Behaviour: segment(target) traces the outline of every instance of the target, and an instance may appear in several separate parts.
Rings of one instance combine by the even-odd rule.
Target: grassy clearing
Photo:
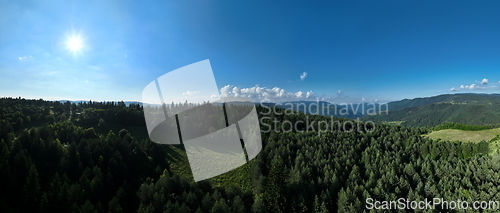
[[[252,182],[250,176],[250,171],[253,160],[252,161],[225,173],[208,179],[214,186],[220,187],[224,186],[237,185],[244,190],[251,190]],[[167,153],[167,159],[173,172],[179,175],[187,177],[193,177],[191,167],[188,160],[187,154],[183,146],[177,145],[163,145]]]
[[[405,121],[383,121],[382,124],[390,125],[395,126],[399,126]]]
[[[181,176],[190,177],[192,177],[192,175],[187,156],[183,146],[179,145],[170,145],[164,144],[166,145],[162,145],[162,146],[167,154],[167,160],[172,171],[173,172]]]
[[[455,141],[472,142],[477,143],[483,140],[488,142],[492,139],[497,135],[500,135],[500,128],[494,128],[496,129],[492,129],[477,131],[469,131],[452,129],[448,129],[436,131],[434,131],[424,136],[428,137],[432,139],[438,139],[451,141]]]
[[[488,142],[489,146],[490,152],[494,159],[498,159],[500,162],[500,139],[495,137],[500,134],[500,128],[491,129],[478,131],[469,131],[463,130],[449,129],[434,131],[428,134],[423,136],[431,138],[436,140],[438,139],[452,141],[459,141],[476,143],[480,142],[484,140],[484,141]]]

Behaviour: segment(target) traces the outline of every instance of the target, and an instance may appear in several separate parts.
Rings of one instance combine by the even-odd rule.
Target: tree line
[[[211,179],[195,183],[189,173],[179,173],[177,168],[188,160],[183,155],[176,156],[174,150],[183,150],[181,146],[159,144],[132,134],[127,129],[139,124],[139,118],[135,124],[134,113],[142,113],[141,106],[114,104],[93,103],[87,105],[69,104],[69,112],[63,103],[40,100],[29,100],[2,98],[0,102],[0,211],[5,212],[376,212],[365,208],[365,199],[370,198],[378,200],[393,200],[402,197],[412,200],[420,200],[441,197],[446,200],[499,200],[500,180],[498,160],[489,155],[488,143],[475,143],[436,141],[421,136],[427,129],[377,124],[372,132],[342,131],[332,131],[319,135],[315,132],[297,131],[278,133],[272,131],[262,134],[263,148],[260,154],[247,165],[247,169],[238,171],[237,175],[251,186],[230,180],[221,183]],[[94,129],[100,119],[115,123],[123,122],[122,130],[99,134]],[[305,114],[272,113],[268,115],[281,121],[305,119]],[[329,118],[317,115],[309,115],[309,119],[318,121]],[[119,111],[125,113],[123,120],[112,120]],[[92,128],[82,124],[92,120]],[[440,212],[446,210],[436,209],[424,212]],[[73,110],[81,113],[72,118]]]

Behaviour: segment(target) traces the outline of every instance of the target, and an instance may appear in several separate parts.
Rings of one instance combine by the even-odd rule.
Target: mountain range
[[[385,114],[363,116],[363,120],[369,120],[383,122],[389,122],[393,121],[401,122],[401,126],[435,126],[447,122],[451,122],[460,123],[468,125],[481,125],[496,124],[500,123],[500,94],[481,94],[466,93],[462,94],[448,94],[430,97],[400,100],[388,103],[389,112]]]
[[[461,123],[468,125],[479,125],[500,124],[500,94],[490,94],[462,93],[460,94],[446,94],[435,96],[410,99],[405,99],[384,104],[374,103],[340,104],[335,104],[323,101],[294,101],[279,103],[262,103],[261,105],[271,109],[275,107],[287,109],[308,114],[317,114],[351,119],[360,118],[365,121],[370,120],[376,122],[396,122],[403,126],[419,127],[434,126],[449,122]],[[124,105],[137,104],[142,105],[142,103],[137,101],[126,101]],[[88,102],[86,101],[68,101],[73,103]],[[59,102],[63,103],[69,100],[59,100]]]

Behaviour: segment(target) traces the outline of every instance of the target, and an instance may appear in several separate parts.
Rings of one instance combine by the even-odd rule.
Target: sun
[[[66,43],[67,49],[73,52],[76,52],[81,51],[84,45],[83,44],[83,39],[78,36],[71,36],[73,37],[69,37]]]

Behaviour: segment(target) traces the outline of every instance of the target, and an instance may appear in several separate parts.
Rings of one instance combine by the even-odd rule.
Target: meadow
[[[500,135],[500,128],[494,128],[496,129],[492,129],[477,131],[471,131],[463,130],[449,129],[434,131],[428,134],[424,135],[426,137],[437,140],[438,139],[452,141],[474,142],[477,143],[483,140],[488,142],[489,141],[495,137],[495,136]]]

